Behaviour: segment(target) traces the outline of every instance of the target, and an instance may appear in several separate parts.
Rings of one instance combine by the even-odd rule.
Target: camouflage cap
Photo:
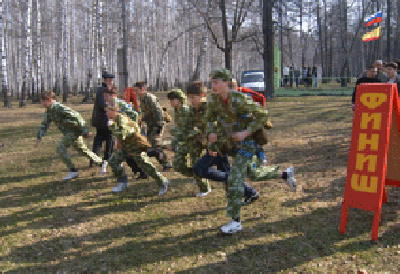
[[[220,68],[222,69],[214,70],[210,75],[211,79],[220,79],[224,81],[224,82],[231,81],[233,77],[232,72],[228,70],[225,68]]]
[[[186,104],[186,100],[187,98],[185,94],[182,90],[178,88],[174,88],[167,94],[168,99],[172,99],[177,98],[184,104]]]

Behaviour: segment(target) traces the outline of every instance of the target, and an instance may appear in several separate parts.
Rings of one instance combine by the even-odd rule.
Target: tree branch
[[[208,20],[206,18],[206,24],[207,28],[211,33],[214,43],[215,45],[216,43],[217,48],[224,52],[225,52],[225,48],[221,47],[218,42],[218,40],[210,25],[209,24]]]

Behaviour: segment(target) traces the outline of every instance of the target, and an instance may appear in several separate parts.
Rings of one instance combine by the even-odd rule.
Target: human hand
[[[209,142],[213,143],[217,141],[217,134],[215,133],[209,133],[208,138]]]
[[[242,141],[249,136],[249,132],[247,130],[243,130],[245,131],[237,132],[232,136],[234,140],[240,142]]]

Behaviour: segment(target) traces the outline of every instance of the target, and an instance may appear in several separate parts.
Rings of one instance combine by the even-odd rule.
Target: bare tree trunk
[[[223,51],[225,55],[225,67],[229,70],[231,70],[232,60],[231,62],[230,42],[228,38],[228,28],[226,14],[226,0],[220,0],[219,5],[219,7],[221,11],[222,19],[221,24],[222,22],[222,27],[225,44],[225,47]]]
[[[279,31],[280,47],[281,52],[283,52],[283,21],[282,17],[283,1],[281,0],[279,0],[279,17],[278,19],[280,27]],[[283,72],[284,56],[286,55],[282,54],[281,56],[280,69],[279,74],[281,77],[281,81],[280,86],[282,86],[283,80],[282,82]]]
[[[324,60],[323,43],[322,28],[320,11],[321,7],[320,6],[320,0],[318,0],[317,5],[317,19],[318,33],[320,48],[320,55],[321,65],[323,73],[323,77],[325,77],[324,71],[325,73]]]
[[[204,56],[206,55],[208,39],[208,32],[205,30],[203,33],[202,41],[200,51],[197,59],[196,68],[194,72],[192,77],[192,81],[198,81],[200,78],[200,72],[202,71]]]
[[[97,25],[99,0],[95,0],[93,1],[92,20],[92,31],[93,47],[92,52],[93,56],[92,63],[92,80],[91,99],[93,99],[96,88],[97,87],[99,83],[98,82],[98,32]]]
[[[67,79],[68,69],[67,59],[68,51],[68,24],[67,17],[69,5],[69,0],[63,0],[62,13],[62,45],[63,63],[62,67],[63,75],[62,87],[63,101],[65,103],[67,102],[68,94],[68,82],[67,84],[68,78]]]
[[[38,20],[37,5],[38,0],[33,0],[32,7],[31,25],[32,27],[32,44],[30,53],[31,57],[30,63],[31,69],[31,78],[32,98],[31,96],[32,103],[36,103],[38,98],[37,79],[37,71],[38,51],[38,47],[37,43],[38,35],[37,31],[38,31],[37,25]]]
[[[30,43],[30,38],[31,40],[30,34],[31,28],[30,23],[31,9],[30,11],[31,4],[31,0],[28,0],[27,2],[20,0],[20,4],[22,12],[22,13],[26,15],[27,16],[22,16],[23,19],[22,24],[23,22],[24,34],[25,37],[24,42],[24,59],[22,63],[22,87],[21,96],[20,107],[26,107],[27,87],[29,84],[27,83],[28,79],[28,71]]]
[[[391,0],[387,0],[387,14],[386,19],[387,17],[386,24],[387,38],[387,42],[386,57],[388,62],[392,61],[391,56],[391,41],[390,37],[391,33],[391,27],[392,27],[390,23],[391,17]]]
[[[100,43],[100,50],[99,48],[100,53],[101,65],[101,69],[100,71],[102,72],[107,70],[106,53],[105,43],[107,35],[107,21],[108,16],[105,16],[104,5],[102,1],[100,1],[99,6],[99,14],[100,18],[99,23],[100,25],[99,30],[100,36],[100,40],[99,45]]]
[[[73,91],[73,95],[76,96],[77,94],[77,86],[78,86],[76,70],[74,69],[78,66],[76,66],[76,59],[78,54],[76,49],[75,34],[76,25],[73,20],[74,17],[75,19],[75,14],[76,8],[73,2],[71,2],[71,6],[70,11],[68,14],[70,18],[69,34],[68,36],[69,44],[68,49],[69,47],[69,65],[70,63],[69,70],[69,76],[70,92]]]
[[[305,58],[304,54],[303,39],[303,27],[302,29],[303,23],[303,0],[300,0],[299,5],[300,3],[300,40],[301,58],[301,72],[305,65]]]
[[[274,34],[272,18],[272,2],[268,0],[263,0],[263,26],[264,48],[263,54],[264,66],[264,83],[265,89],[264,93],[266,98],[270,99],[274,97],[274,38]]]
[[[9,64],[8,63],[8,54],[7,56],[8,51],[7,47],[8,37],[9,34],[8,29],[10,25],[10,21],[12,21],[8,18],[10,17],[8,6],[9,5],[8,1],[6,1],[5,6],[6,7],[2,6],[3,13],[6,17],[6,21],[4,25],[4,18],[2,22],[2,27],[0,37],[1,37],[1,41],[2,61],[3,59],[2,66],[1,74],[2,86],[1,84],[3,94],[4,96],[4,107],[11,107],[11,102],[9,97],[8,72],[7,68]]]
[[[341,0],[341,10],[340,8],[341,13],[342,23],[341,36],[342,48],[344,55],[344,61],[343,65],[341,69],[341,86],[346,88],[347,84],[347,80],[345,77],[345,73],[347,69],[347,74],[348,76],[349,62],[348,52],[349,50],[348,46],[347,27],[347,0]]]
[[[123,61],[122,71],[120,77],[122,77],[122,81],[121,82],[122,86],[120,86],[120,96],[122,96],[123,89],[127,87],[128,87],[128,78],[127,59],[127,37],[126,18],[126,11],[127,13],[126,6],[126,0],[122,0],[122,14],[123,34],[123,45],[122,49]]]
[[[93,87],[92,75],[93,61],[93,34],[94,36],[92,21],[93,16],[92,13],[93,5],[89,5],[89,11],[87,15],[87,19],[88,37],[89,41],[88,42],[88,48],[89,48],[87,56],[87,66],[86,85],[85,96],[82,102],[89,103],[92,97],[91,95]]]
[[[41,9],[40,0],[36,0],[37,18],[37,48],[37,54],[38,52],[37,59],[37,101],[40,102],[40,95],[42,94],[43,90],[43,84],[42,63],[43,47],[42,40],[42,14]]]
[[[396,53],[395,57],[396,61],[399,60],[400,60],[400,45],[398,41],[399,41],[400,33],[400,1],[397,1],[397,17],[396,21],[397,21],[396,27],[397,33],[397,39],[394,40],[395,44],[395,53]]]

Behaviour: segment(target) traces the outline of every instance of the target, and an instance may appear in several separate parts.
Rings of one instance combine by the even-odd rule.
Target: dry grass
[[[282,181],[250,182],[261,194],[260,200],[242,210],[244,230],[230,237],[221,235],[218,228],[226,223],[225,210],[226,202],[224,186],[213,182],[213,193],[203,198],[194,197],[198,190],[190,179],[173,172],[166,173],[172,184],[165,196],[159,198],[156,183],[152,180],[131,181],[129,189],[121,195],[111,195],[111,189],[116,183],[111,173],[103,177],[97,176],[98,168],[88,169],[88,161],[72,150],[73,159],[80,170],[80,177],[68,182],[61,181],[67,170],[54,153],[61,134],[53,124],[37,150],[33,148],[36,132],[45,111],[37,105],[29,105],[25,108],[0,109],[0,132],[1,182],[0,202],[1,210],[1,271],[39,273],[63,271],[70,272],[242,272],[322,272],[375,271],[396,272],[399,266],[400,248],[399,189],[388,189],[388,204],[383,206],[378,243],[370,243],[370,236],[373,213],[359,210],[350,210],[346,235],[341,235],[338,231],[351,133],[352,116],[349,97],[310,97],[305,98],[281,98],[267,104],[276,128],[270,132],[270,143],[266,147],[269,164],[295,165],[301,190],[293,195]],[[77,104],[79,98],[73,98],[68,105],[77,110],[89,121],[92,105]],[[164,93],[161,102],[166,103]],[[87,145],[93,146],[90,138]]]

